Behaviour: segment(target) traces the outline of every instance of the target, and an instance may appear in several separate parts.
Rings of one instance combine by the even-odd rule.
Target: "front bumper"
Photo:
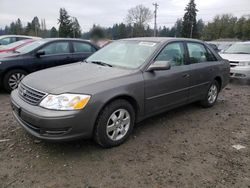
[[[19,98],[17,90],[13,90],[11,94],[11,99],[13,114],[16,119],[19,123],[27,132],[36,137],[42,139],[50,141],[64,141],[73,140],[81,138],[90,138],[92,135],[95,122],[95,116],[91,108],[86,107],[82,110],[78,111],[58,111],[45,109],[41,107],[28,104],[20,98]]]
[[[230,77],[233,78],[246,79],[250,79],[250,66],[244,67],[245,66],[239,67],[241,66],[237,66],[235,67],[231,67],[230,70]]]

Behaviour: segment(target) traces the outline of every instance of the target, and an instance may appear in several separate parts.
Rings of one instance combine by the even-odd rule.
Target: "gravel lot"
[[[95,187],[178,187],[212,187],[228,187],[250,188],[250,85],[234,82],[228,85],[219,96],[218,103],[213,108],[205,109],[196,104],[192,104],[154,117],[146,120],[137,125],[132,135],[127,142],[119,147],[108,149],[103,149],[90,140],[84,140],[67,143],[56,144],[48,143],[35,139],[22,130],[12,116],[8,93],[0,92],[0,174],[0,187],[16,187],[20,188],[35,187],[46,187],[53,188],[72,187],[76,188]],[[231,146],[238,144],[246,147],[238,150]]]

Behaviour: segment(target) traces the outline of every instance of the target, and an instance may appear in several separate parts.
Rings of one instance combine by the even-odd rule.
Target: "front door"
[[[70,53],[70,49],[69,42],[65,41],[57,41],[59,42],[54,42],[50,43],[39,50],[40,51],[44,51],[45,53],[46,54],[42,55],[36,59],[36,60],[39,65],[39,69],[43,69],[56,66],[67,64],[73,62],[72,55],[72,53]]]
[[[154,113],[165,109],[169,109],[185,103],[188,101],[189,76],[189,71],[188,67],[185,62],[185,52],[183,43],[179,42],[175,42],[166,45],[155,59],[154,61],[171,61],[171,68],[168,70],[164,70],[149,72],[145,72],[143,73],[145,84],[145,113],[148,114]]]

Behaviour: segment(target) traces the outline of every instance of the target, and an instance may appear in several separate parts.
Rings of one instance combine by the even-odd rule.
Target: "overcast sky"
[[[20,18],[24,26],[35,17],[33,16],[38,16],[39,19],[46,19],[47,30],[54,26],[58,28],[57,20],[59,15],[59,9],[64,6],[70,15],[77,18],[81,26],[83,31],[87,31],[94,23],[103,26],[111,26],[115,23],[125,22],[125,19],[128,9],[142,3],[145,7],[149,7],[153,11],[154,7],[151,3],[156,2],[159,4],[158,15],[158,26],[172,26],[175,22],[177,18],[181,18],[184,13],[184,8],[190,0],[115,0],[40,0],[42,1],[34,0],[0,0],[0,27],[4,28],[7,25],[19,18]],[[199,10],[198,14],[198,18],[202,18],[206,22],[211,21],[215,15],[225,13],[230,13],[236,16],[250,15],[250,0],[196,0],[197,8]],[[153,26],[153,19],[150,25]]]

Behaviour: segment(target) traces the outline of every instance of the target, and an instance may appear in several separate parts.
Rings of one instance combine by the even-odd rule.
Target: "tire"
[[[119,99],[112,102],[105,107],[99,115],[96,122],[94,134],[94,138],[97,143],[103,147],[108,148],[117,146],[121,144],[128,138],[132,131],[134,126],[135,118],[135,114],[134,109],[130,103],[125,100],[121,99]]]
[[[12,70],[8,72],[4,75],[3,81],[3,85],[4,89],[8,92],[10,92],[15,89],[16,89],[21,80],[27,75],[27,74],[28,73],[23,70],[19,69],[15,69],[13,70]]]
[[[202,102],[201,100],[201,105],[206,108],[208,108],[214,106],[214,105],[216,102],[218,97],[219,91],[219,85],[217,81],[215,80],[214,80],[209,87],[209,88],[207,92],[206,97]]]

